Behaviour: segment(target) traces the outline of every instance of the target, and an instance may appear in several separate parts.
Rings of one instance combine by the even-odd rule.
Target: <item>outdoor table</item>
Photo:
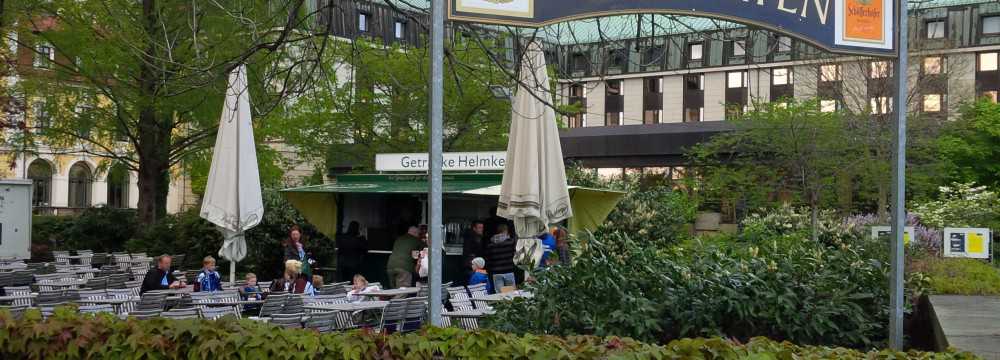
[[[378,310],[383,309],[390,303],[387,301],[368,301],[366,302],[331,304],[322,304],[304,305],[305,309],[321,311],[336,311],[351,312],[369,310]]]
[[[472,310],[466,310],[448,311],[442,312],[442,316],[456,318],[481,318],[496,313],[492,310],[487,310],[476,309]]]
[[[516,298],[530,298],[534,296],[531,293],[522,291],[515,291],[517,292],[491,294],[472,297],[472,301],[495,302],[504,301],[508,301],[512,300]]]
[[[372,297],[387,298],[394,298],[417,294],[420,289],[416,287],[410,288],[402,288],[383,290],[379,290],[362,293],[357,295]]]

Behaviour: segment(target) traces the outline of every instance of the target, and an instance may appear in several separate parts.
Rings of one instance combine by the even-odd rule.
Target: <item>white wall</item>
[[[726,72],[705,73],[704,96],[704,107],[705,105],[704,118],[705,121],[712,121],[725,120],[725,102],[726,76]]]
[[[642,124],[643,116],[644,78],[633,78],[624,80],[624,117],[622,120],[622,125],[631,125]]]
[[[666,76],[663,79],[663,106],[661,122],[665,123],[672,122],[683,122],[683,104],[684,82],[684,76],[680,75]]]
[[[584,126],[604,126],[605,124],[604,114],[605,110],[605,83],[602,81],[586,82],[584,90],[587,100],[587,114]]]
[[[948,88],[947,109],[949,112],[949,118],[953,119],[958,117],[958,112],[960,105],[964,102],[973,100],[976,96],[975,89],[975,78],[976,58],[976,54],[954,54],[947,57],[945,70],[948,76]]]

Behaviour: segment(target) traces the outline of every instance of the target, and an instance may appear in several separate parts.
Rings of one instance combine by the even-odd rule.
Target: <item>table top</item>
[[[394,297],[399,296],[410,295],[418,293],[420,289],[416,287],[410,288],[402,288],[383,290],[371,291],[359,294],[358,295],[373,297]]]
[[[442,312],[442,316],[448,317],[469,318],[479,318],[494,314],[496,312],[492,310],[485,310],[476,309],[472,310],[466,310],[448,311]]]
[[[477,301],[494,302],[503,301],[507,301],[511,300],[515,298],[530,298],[534,296],[531,293],[522,291],[515,291],[515,292],[491,294],[472,297],[472,300]]]
[[[368,301],[366,302],[336,304],[319,304],[305,305],[304,308],[312,310],[329,311],[355,311],[379,309],[383,309],[388,305],[389,301]]]

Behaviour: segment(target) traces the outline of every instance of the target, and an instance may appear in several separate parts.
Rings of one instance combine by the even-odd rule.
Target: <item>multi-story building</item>
[[[550,62],[557,64],[561,76],[559,94],[564,104],[578,104],[582,111],[563,120],[568,128],[562,134],[564,156],[608,175],[639,171],[666,172],[676,177],[685,164],[684,149],[730,128],[725,120],[761,101],[774,102],[787,98],[818,98],[822,109],[830,112],[839,109],[891,119],[893,95],[893,60],[829,54],[795,38],[766,30],[702,18],[636,15],[575,22],[562,28],[548,51]],[[996,100],[1000,89],[1000,3],[992,0],[930,0],[910,3],[910,50],[908,108],[913,115],[949,118],[956,116],[960,103],[983,96]],[[628,37],[614,38],[616,32]]]

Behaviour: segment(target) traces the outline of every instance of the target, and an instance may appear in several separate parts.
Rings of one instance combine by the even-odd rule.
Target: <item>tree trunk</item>
[[[172,125],[170,116],[161,116],[157,108],[158,85],[161,81],[157,65],[162,61],[156,57],[157,51],[156,47],[150,43],[140,65],[138,77],[139,90],[142,100],[138,106],[139,115],[138,119],[136,149],[139,159],[138,182],[139,193],[138,204],[138,220],[142,227],[148,229],[166,214],[166,200],[169,187],[170,140]],[[155,0],[143,0],[144,31],[153,39],[159,34],[158,17]]]
[[[817,244],[819,240],[818,237],[818,195],[815,190],[812,195],[810,194],[811,221],[811,225],[812,241]]]

